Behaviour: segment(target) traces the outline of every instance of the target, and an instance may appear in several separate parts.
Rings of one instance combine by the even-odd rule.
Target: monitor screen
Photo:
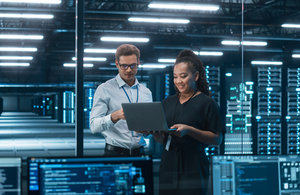
[[[21,195],[21,175],[22,159],[19,157],[0,157],[0,194],[11,195]]]
[[[128,194],[126,195],[143,194],[148,195],[153,194],[153,183],[152,160],[151,156],[146,155],[139,157],[86,157],[56,158],[28,158],[28,177],[29,185],[28,194],[31,195],[78,194],[94,194],[117,195]]]
[[[269,194],[276,195],[289,195],[300,194],[300,156],[294,155],[279,155],[274,156],[260,155],[219,155],[212,156],[212,180],[213,194],[216,195],[265,195]]]

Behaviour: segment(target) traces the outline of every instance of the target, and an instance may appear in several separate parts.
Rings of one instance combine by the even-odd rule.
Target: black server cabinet
[[[258,67],[258,77],[257,98],[257,124],[257,154],[282,154],[282,139],[281,141],[282,133],[282,122],[281,118],[282,114],[282,67],[263,66],[265,67]]]

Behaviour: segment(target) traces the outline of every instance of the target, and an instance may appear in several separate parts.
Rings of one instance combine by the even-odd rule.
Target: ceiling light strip
[[[36,40],[40,40],[44,38],[42,35],[5,35],[1,34],[3,35],[0,34],[0,39],[23,39]]]
[[[116,49],[100,49],[94,48],[96,49],[85,49],[84,52],[87,53],[115,53],[116,51]]]
[[[101,57],[95,58],[97,57],[92,58],[94,57],[84,57],[83,60],[86,61],[106,61],[107,59],[108,58]],[[73,57],[72,60],[75,61],[76,61],[76,57]]]
[[[279,61],[251,61],[251,64],[256,65],[282,65],[283,63]]]
[[[159,69],[166,68],[166,65],[153,65],[155,64],[151,65],[150,64],[148,65],[139,65],[139,68],[151,69],[152,68],[158,68]]]
[[[138,38],[122,37],[101,37],[100,40],[103,41],[118,42],[149,42],[149,39],[147,38]]]
[[[127,19],[129,20],[128,21],[132,22],[136,22],[151,23],[171,23],[182,24],[186,24],[190,22],[189,20],[185,19],[172,19],[156,18],[139,18],[131,17]]]
[[[242,42],[243,45],[248,46],[266,46],[267,44],[267,42],[251,41],[246,41]],[[227,40],[223,41],[222,40],[221,44],[226,45],[239,45],[241,44],[240,41],[236,41]]]
[[[222,41],[221,44],[226,45],[240,45],[240,41]]]
[[[267,42],[263,42],[253,41],[245,41],[241,43],[246,46],[266,46],[267,44]]]
[[[199,54],[201,56],[222,56],[223,54],[223,52],[214,52],[200,51]]]
[[[60,4],[61,2],[61,0],[0,0],[0,2],[15,3],[31,3],[46,4]]]
[[[177,60],[175,59],[158,59],[158,62],[163,63],[173,63]]]
[[[288,28],[300,28],[300,24],[282,24],[281,27]]]
[[[0,63],[0,66],[30,66],[30,63]]]
[[[13,52],[36,52],[37,50],[37,48],[27,48],[23,47],[25,48],[19,47],[0,47],[0,51]]]
[[[0,18],[19,18],[34,19],[50,19],[54,18],[54,15],[45,15],[29,14],[0,14]]]
[[[76,67],[76,64],[72,63],[64,63],[63,66],[66,67]],[[91,64],[83,64],[84,67],[92,67],[95,65]]]
[[[179,3],[151,3],[147,6],[150,8],[167,9],[173,9],[190,10],[194,10],[211,11],[215,11],[219,9],[221,7],[218,5],[213,5],[197,4]]]
[[[34,58],[31,56],[0,56],[0,60],[31,60]]]
[[[300,58],[300,54],[293,54],[292,57],[295,58]]]
[[[196,55],[205,56],[222,56],[223,54],[223,52],[217,52],[203,51],[197,52],[199,51],[193,51]]]

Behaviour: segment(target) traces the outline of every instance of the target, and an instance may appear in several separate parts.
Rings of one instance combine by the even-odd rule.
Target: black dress
[[[169,194],[174,195],[180,194],[189,195],[206,195],[207,191],[209,175],[209,163],[205,153],[205,149],[208,145],[201,142],[188,135],[186,135],[180,138],[174,135],[172,135],[169,151],[165,150],[168,135],[165,134],[164,147],[162,154],[159,175],[159,189],[160,195],[165,195]],[[201,93],[181,105],[176,95],[168,98],[162,102],[169,128],[175,124],[185,124],[194,127],[198,129],[207,131],[225,133],[225,130],[221,120],[216,102],[211,98],[203,93]]]

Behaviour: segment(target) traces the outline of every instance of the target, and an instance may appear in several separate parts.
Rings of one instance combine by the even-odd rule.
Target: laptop
[[[141,103],[122,103],[122,105],[127,124],[129,130],[134,131],[173,131],[177,129],[169,129],[167,123],[165,116],[165,115],[161,102],[145,102]]]

